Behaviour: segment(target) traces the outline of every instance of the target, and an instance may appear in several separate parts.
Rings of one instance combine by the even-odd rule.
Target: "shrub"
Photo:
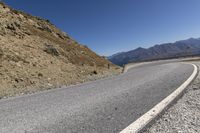
[[[59,53],[57,49],[52,45],[50,45],[46,44],[46,46],[44,50],[45,52],[54,56],[59,56]]]

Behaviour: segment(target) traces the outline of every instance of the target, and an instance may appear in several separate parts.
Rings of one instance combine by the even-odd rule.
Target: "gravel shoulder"
[[[199,73],[197,77],[193,82],[190,86],[189,85],[184,95],[160,117],[156,120],[154,124],[149,127],[145,132],[146,133],[200,133],[200,75]],[[200,67],[200,61],[194,61],[196,62],[191,62],[193,63]]]

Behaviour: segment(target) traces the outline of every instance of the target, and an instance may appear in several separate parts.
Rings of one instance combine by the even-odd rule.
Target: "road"
[[[154,64],[141,66],[130,69],[128,72],[115,77],[112,77],[65,88],[57,89],[36,94],[1,100],[0,101],[0,132],[3,133],[74,133],[116,133],[120,131],[142,115],[167,96],[183,83],[192,73],[193,69],[193,66],[188,64],[174,63],[158,63]]]

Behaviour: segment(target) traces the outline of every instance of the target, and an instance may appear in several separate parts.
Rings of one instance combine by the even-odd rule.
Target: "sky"
[[[127,51],[140,47],[146,48],[158,44],[176,41],[193,37],[200,37],[200,0],[4,0],[9,6],[49,20],[59,28],[81,44],[86,45],[100,55],[108,56],[118,52]]]

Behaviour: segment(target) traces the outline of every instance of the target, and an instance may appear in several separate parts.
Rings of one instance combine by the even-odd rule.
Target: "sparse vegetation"
[[[49,54],[50,54],[54,56],[59,56],[59,53],[57,49],[52,45],[46,44],[45,47],[44,51]]]

